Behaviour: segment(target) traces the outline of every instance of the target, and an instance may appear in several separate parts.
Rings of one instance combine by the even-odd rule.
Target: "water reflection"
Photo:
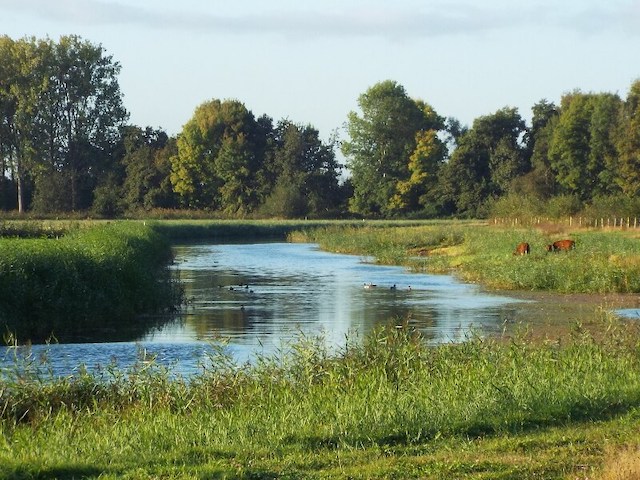
[[[244,245],[197,245],[176,247],[177,268],[184,284],[187,303],[184,311],[175,322],[145,336],[141,341],[209,341],[222,337],[247,350],[267,352],[303,333],[309,335],[323,334],[330,345],[343,345],[347,335],[363,335],[381,323],[405,321],[422,331],[431,342],[437,343],[463,340],[473,329],[481,333],[494,333],[500,330],[511,305],[520,301],[509,297],[484,293],[477,286],[460,283],[450,276],[413,274],[400,267],[374,265],[359,257],[326,253],[309,244],[268,243]],[[370,283],[377,286],[370,289],[362,287]]]
[[[263,243],[259,244],[185,245],[175,247],[175,267],[185,289],[186,304],[173,320],[142,334],[133,342],[40,346],[24,351],[36,356],[46,353],[51,368],[58,374],[66,374],[82,362],[88,366],[117,364],[125,368],[140,358],[140,352],[157,356],[157,361],[185,374],[192,374],[210,357],[210,346],[224,340],[233,356],[240,361],[250,360],[258,354],[270,355],[301,335],[322,335],[329,346],[344,346],[346,338],[362,337],[377,325],[392,322],[405,322],[421,331],[432,344],[465,340],[472,331],[482,335],[498,334],[505,322],[514,317],[518,305],[525,301],[506,296],[487,294],[474,285],[459,283],[451,276],[413,274],[400,267],[378,266],[356,256],[329,254],[310,244]],[[0,355],[10,357],[16,352],[4,350]],[[368,283],[376,284],[376,288],[362,288]]]
[[[640,308],[621,308],[623,309],[618,309],[614,312],[618,315],[624,318],[634,320],[640,320]]]

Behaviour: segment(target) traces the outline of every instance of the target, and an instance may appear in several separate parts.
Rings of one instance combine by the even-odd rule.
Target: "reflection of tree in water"
[[[198,248],[199,255],[193,263],[194,269],[183,271],[187,297],[192,298],[183,338],[207,340],[217,337],[227,337],[238,344],[251,345],[264,342],[271,345],[286,342],[300,334],[322,336],[332,345],[343,346],[347,338],[361,338],[377,326],[395,324],[417,329],[429,343],[464,341],[477,330],[483,334],[500,332],[509,299],[480,292],[476,287],[458,282],[447,276],[410,274],[401,268],[366,264],[356,257],[314,251],[314,246],[306,244],[276,244],[253,245],[220,245]],[[367,289],[362,286],[369,281],[378,287]]]

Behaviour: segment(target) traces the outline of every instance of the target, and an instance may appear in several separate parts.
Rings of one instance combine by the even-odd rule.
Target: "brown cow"
[[[513,255],[525,255],[530,253],[530,247],[528,243],[524,242],[518,244],[515,251],[514,250]]]
[[[556,241],[546,247],[548,252],[568,251],[575,248],[575,241],[566,239],[564,240]]]

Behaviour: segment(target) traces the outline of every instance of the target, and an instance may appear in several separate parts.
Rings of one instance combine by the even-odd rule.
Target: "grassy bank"
[[[382,228],[359,228],[332,226],[292,233],[291,238],[295,241],[313,241],[330,251],[372,256],[379,263],[405,265],[417,271],[439,272],[454,272],[465,280],[478,282],[493,289],[547,290],[565,293],[640,293],[640,235],[632,231],[594,231],[584,230],[568,231],[493,227],[480,224],[459,224],[452,221],[432,225]],[[570,252],[548,253],[545,246],[561,238],[570,238],[576,241],[576,248]],[[522,241],[531,244],[531,254],[524,256],[513,256],[515,246]]]
[[[367,338],[351,342],[337,355],[329,354],[318,339],[304,339],[291,346],[291,355],[266,359],[240,370],[227,359],[219,358],[191,382],[170,380],[167,373],[146,363],[127,373],[107,372],[100,378],[85,375],[43,383],[39,378],[5,372],[0,393],[0,477],[5,478],[348,478],[590,478],[628,446],[640,442],[637,424],[640,417],[640,357],[635,334],[610,324],[607,336],[597,340],[578,331],[570,340],[533,345],[524,339],[505,342],[476,339],[464,344],[427,347],[420,337],[405,328],[380,329]]]
[[[188,219],[181,220],[153,220],[148,223],[156,230],[171,241],[193,241],[202,240],[214,242],[244,240],[284,240],[295,232],[303,232],[330,227],[349,228],[358,229],[364,226],[369,226],[376,229],[388,227],[422,225],[434,223],[429,221],[366,221],[368,222],[349,220],[218,220],[204,219],[200,220]]]
[[[171,255],[169,245],[163,237],[142,223],[119,222],[87,225],[76,224],[60,231],[60,236],[42,235],[38,238],[0,238],[0,328],[21,340],[41,340],[53,335],[71,335],[76,332],[86,332],[107,322],[117,325],[123,322],[132,323],[137,314],[155,312],[170,305],[169,285],[165,269]]]

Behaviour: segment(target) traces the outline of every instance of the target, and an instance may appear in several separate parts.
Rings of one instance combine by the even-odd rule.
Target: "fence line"
[[[618,216],[593,218],[580,216],[576,217],[571,216],[559,219],[547,217],[533,216],[531,217],[494,217],[492,221],[493,225],[530,226],[534,226],[544,224],[566,225],[570,227],[589,228],[635,229],[640,227],[637,217],[628,217]]]

